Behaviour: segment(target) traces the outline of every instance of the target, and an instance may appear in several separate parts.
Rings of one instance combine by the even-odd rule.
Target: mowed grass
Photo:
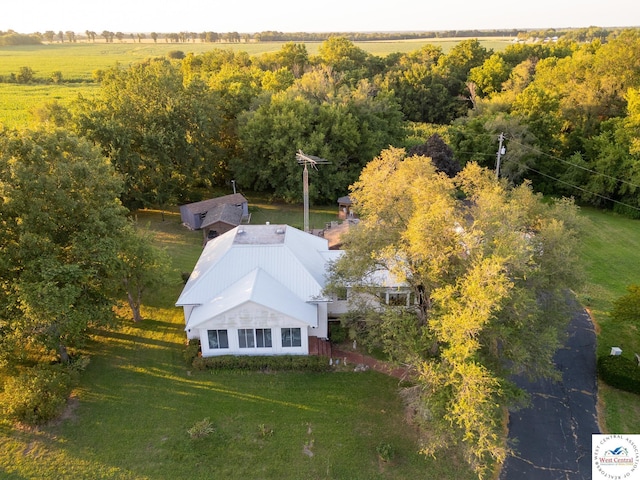
[[[192,268],[201,250],[201,233],[185,231],[177,213],[165,213],[163,222],[160,212],[144,211],[137,214],[138,223],[153,231],[157,243],[165,248],[173,260],[174,272],[165,288],[152,292],[143,311],[146,320],[138,324],[124,322],[116,328],[94,330],[89,348],[91,361],[63,419],[39,429],[15,429],[5,421],[0,423],[0,478],[15,479],[222,479],[402,479],[415,478],[474,479],[465,464],[451,452],[436,460],[419,454],[414,430],[405,422],[396,379],[373,372],[290,373],[192,372],[182,358],[185,340],[182,311],[172,306],[183,285],[178,272]],[[216,430],[206,438],[192,440],[186,430],[207,417]],[[392,462],[380,463],[375,448],[382,442],[390,444],[396,452]]]
[[[584,236],[582,256],[587,276],[587,281],[578,296],[581,303],[587,307],[595,321],[598,334],[597,355],[608,355],[612,346],[622,347],[624,357],[634,360],[634,353],[640,353],[640,321],[633,324],[617,324],[610,319],[609,314],[614,300],[627,293],[626,288],[632,284],[640,284],[640,221],[613,214],[584,207],[582,213],[590,222],[590,226]],[[614,389],[600,382],[599,397],[603,405],[600,421],[601,427],[611,433],[640,433],[640,396]]]

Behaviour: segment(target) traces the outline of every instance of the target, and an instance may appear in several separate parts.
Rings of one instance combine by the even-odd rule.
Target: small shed
[[[338,199],[339,210],[338,214],[338,218],[343,220],[357,218],[353,211],[352,201],[349,196],[343,196]]]
[[[202,228],[202,224],[208,213],[217,207],[226,204],[240,207],[242,212],[241,219],[249,216],[247,199],[241,194],[237,193],[214,198],[180,206],[181,219],[184,225],[193,230],[198,230]]]
[[[207,212],[201,224],[201,228],[203,231],[205,244],[209,240],[229,231],[241,224],[243,216],[243,210],[241,205],[237,205],[226,203],[214,207]]]

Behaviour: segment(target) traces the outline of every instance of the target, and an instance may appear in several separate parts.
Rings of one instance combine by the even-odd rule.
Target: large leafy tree
[[[404,133],[400,109],[390,96],[379,92],[366,80],[360,81],[354,90],[340,85],[339,75],[329,69],[318,69],[307,73],[286,91],[272,95],[256,109],[245,113],[240,119],[239,134],[242,153],[233,161],[232,170],[239,183],[257,191],[269,192],[291,201],[300,200],[302,196],[301,171],[295,160],[295,154],[298,150],[327,159],[332,163],[322,167],[316,174],[317,181],[311,181],[310,196],[312,200],[334,201],[345,192],[350,184],[356,180],[363,165],[387,146],[399,141]]]
[[[526,183],[514,189],[495,179],[494,173],[471,163],[453,178],[437,172],[433,164],[423,156],[406,157],[402,149],[388,149],[366,166],[350,194],[362,221],[345,237],[345,255],[332,267],[331,286],[350,285],[354,291],[354,309],[348,321],[367,343],[382,347],[393,359],[412,367],[417,385],[412,391],[415,420],[425,430],[423,452],[430,455],[456,442],[463,446],[470,464],[484,477],[494,463],[504,460],[506,452],[500,433],[502,408],[520,399],[520,393],[508,379],[515,373],[525,373],[535,378],[557,375],[551,358],[560,344],[568,318],[566,306],[567,289],[579,281],[576,251],[579,222],[576,209],[570,201],[544,203]],[[409,306],[378,306],[365,300],[378,292],[380,273],[386,271],[409,287],[416,302]]]
[[[124,203],[129,208],[169,204],[187,200],[194,187],[223,182],[226,169],[219,129],[221,122],[217,95],[196,79],[185,86],[180,69],[166,59],[156,59],[138,64],[126,69],[116,67],[104,73],[99,95],[94,98],[84,98],[78,102],[73,121],[78,132],[98,144],[125,180]]]
[[[122,182],[110,163],[89,143],[61,131],[20,133],[4,131],[0,133],[0,213],[3,247],[0,253],[0,324],[3,352],[8,355],[26,351],[36,351],[56,355],[63,363],[69,360],[70,350],[82,344],[89,326],[108,322],[112,317],[111,283],[116,271],[121,233],[126,225],[126,210],[118,199],[122,189]]]

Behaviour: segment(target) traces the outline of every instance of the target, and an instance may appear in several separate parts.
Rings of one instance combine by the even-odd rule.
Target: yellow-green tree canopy
[[[345,255],[332,267],[332,285],[348,285],[364,293],[375,294],[376,285],[365,281],[375,270],[387,270],[410,288],[416,301],[408,306],[357,306],[348,321],[363,342],[383,348],[391,357],[413,368],[420,393],[416,421],[430,431],[422,450],[433,455],[439,448],[461,441],[470,463],[482,477],[494,462],[503,461],[506,451],[500,436],[502,408],[519,399],[519,392],[508,380],[513,373],[525,373],[533,377],[554,376],[553,354],[560,345],[567,322],[567,293],[580,279],[576,250],[580,222],[573,201],[563,200],[545,202],[526,184],[512,188],[503,180],[496,180],[495,174],[470,162],[454,179],[436,171],[429,158],[422,156],[406,157],[405,150],[389,148],[367,165],[349,194],[362,221],[345,238]]]

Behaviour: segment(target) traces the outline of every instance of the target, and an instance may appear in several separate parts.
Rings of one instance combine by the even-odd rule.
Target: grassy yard
[[[474,478],[462,461],[453,455],[436,460],[418,455],[415,433],[404,421],[397,380],[374,372],[356,373],[344,371],[321,374],[287,373],[214,373],[191,371],[182,358],[184,339],[182,311],[172,306],[183,284],[179,272],[191,269],[201,250],[201,232],[188,232],[181,226],[178,213],[166,213],[164,222],[158,212],[138,212],[138,222],[154,231],[157,243],[168,249],[175,270],[168,285],[149,296],[141,324],[124,323],[117,328],[96,330],[91,337],[91,362],[63,420],[43,428],[29,430],[13,429],[8,423],[0,423],[0,478],[12,479],[73,478],[128,479],[396,479],[419,478],[460,479]],[[191,440],[186,429],[209,417],[216,431],[205,439]],[[380,463],[375,449],[383,441],[396,450],[392,462]],[[273,223],[281,221],[270,212]]]
[[[63,419],[40,429],[15,429],[5,421],[0,421],[0,478],[12,480],[51,478],[148,479],[402,479],[413,478],[470,479],[475,477],[453,452],[436,460],[418,455],[415,433],[404,421],[396,380],[374,372],[354,373],[345,371],[320,374],[286,373],[215,373],[191,371],[182,358],[184,338],[182,312],[173,306],[182,286],[180,272],[191,270],[201,250],[201,233],[185,231],[177,213],[169,211],[162,222],[160,212],[144,211],[137,214],[138,223],[154,232],[157,243],[168,250],[175,270],[167,286],[150,294],[143,312],[146,319],[139,324],[125,322],[116,328],[95,330],[88,348],[92,353],[91,361]],[[637,329],[628,328],[623,332],[608,321],[606,314],[613,300],[624,293],[627,284],[640,281],[640,222],[585,208],[584,214],[592,223],[583,240],[587,280],[578,297],[593,313],[600,329],[599,351],[606,354],[612,341],[628,353],[640,346]],[[640,403],[638,397],[602,385],[599,391],[605,404],[604,425],[610,433],[640,432]],[[301,216],[300,208],[271,209],[265,200],[252,200],[253,220],[289,223]],[[191,440],[186,429],[208,417],[216,430],[206,438]],[[377,459],[376,448],[382,441],[391,445],[396,452],[392,462],[384,464]],[[320,222],[336,214],[334,207],[315,209]]]
[[[585,284],[578,296],[582,304],[589,309],[595,321],[598,334],[598,355],[607,355],[613,345],[623,349],[623,356],[633,359],[635,353],[640,353],[640,325],[619,325],[612,322],[608,315],[614,300],[625,294],[627,285],[640,283],[640,221],[592,209],[583,209],[583,214],[590,220],[590,226],[584,238],[583,247],[583,257],[587,276]],[[602,428],[611,433],[640,433],[640,400],[638,396],[614,389],[600,382],[599,396],[603,406],[600,422]]]

